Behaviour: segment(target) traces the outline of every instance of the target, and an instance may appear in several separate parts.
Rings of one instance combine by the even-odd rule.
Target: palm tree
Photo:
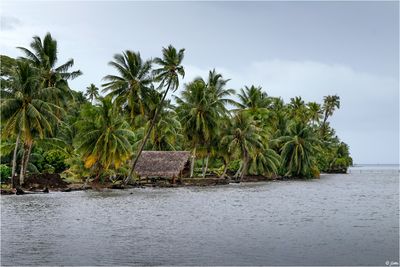
[[[235,94],[235,89],[227,89],[225,88],[230,79],[224,79],[222,74],[219,73],[218,74],[214,68],[212,71],[210,69],[207,81],[207,86],[209,93],[210,98],[214,99],[214,106],[215,104],[217,109],[221,116],[225,116],[229,114],[229,113],[226,107],[227,104],[232,105],[237,105],[237,102],[229,98],[230,96]]]
[[[39,70],[31,66],[28,62],[18,60],[15,72],[10,81],[10,88],[1,90],[2,95],[1,106],[2,121],[4,121],[4,135],[7,136],[13,134],[17,135],[17,140],[14,153],[13,168],[15,171],[15,166],[16,152],[20,138],[22,138],[24,145],[24,151],[21,164],[19,184],[23,184],[23,179],[26,173],[26,168],[28,164],[30,154],[36,135],[41,139],[46,136],[51,135],[53,131],[53,127],[59,120],[55,115],[56,112],[62,112],[61,108],[48,100],[47,96],[50,88],[41,88],[40,77]]]
[[[306,106],[304,101],[299,95],[298,97],[292,98],[291,97],[289,105],[290,110],[290,114],[293,119],[303,121],[301,122],[306,122],[307,118],[306,116],[307,114]]]
[[[257,87],[253,85],[249,87],[245,85],[244,89],[240,89],[240,93],[238,95],[239,99],[239,103],[235,105],[241,110],[248,113],[252,116],[256,123],[258,127],[263,127],[272,123],[270,116],[273,115],[269,111],[272,107],[272,98],[269,97],[266,92],[263,92],[261,86]]]
[[[217,114],[219,118],[219,125],[221,121],[230,115],[227,109],[226,104],[237,105],[237,102],[228,97],[235,93],[235,89],[227,89],[225,88],[230,79],[224,79],[222,74],[218,73],[213,68],[212,72],[210,69],[207,81],[207,97],[212,104],[213,108]],[[210,136],[210,140],[205,144],[204,148],[206,156],[205,165],[203,164],[202,178],[205,178],[208,169],[208,165],[210,156],[216,152],[215,148],[218,147],[219,139],[219,127],[214,130],[214,134]]]
[[[134,133],[129,129],[129,125],[118,112],[118,108],[111,102],[111,98],[108,97],[100,99],[100,104],[89,110],[83,110],[82,119],[76,123],[79,131],[76,138],[77,145],[77,149],[81,154],[84,161],[84,166],[89,169],[90,168],[94,169],[96,174],[96,180],[100,177],[101,171],[105,171],[112,167],[117,169],[130,157],[132,152],[130,139],[134,137]]]
[[[239,169],[235,177],[236,179],[240,175],[240,181],[247,174],[249,162],[252,156],[253,158],[258,150],[263,148],[261,133],[261,129],[257,127],[254,120],[251,115],[245,112],[239,112],[233,119],[232,124],[226,135],[222,138],[221,142],[228,145],[230,151],[234,154],[240,155],[242,161]]]
[[[211,140],[211,137],[214,135],[218,125],[218,111],[216,107],[214,99],[211,98],[206,84],[203,79],[197,79],[186,85],[186,86],[180,97],[175,97],[177,104],[178,104],[177,111],[182,123],[183,132],[191,145],[192,151],[191,177],[193,176],[194,162],[197,148],[205,147]]]
[[[278,139],[284,144],[281,150],[282,166],[287,170],[285,175],[289,176],[302,177],[311,177],[312,175],[311,170],[314,165],[314,156],[316,153],[319,142],[311,128],[304,124],[303,122],[295,121],[289,128],[287,136],[283,136]]]
[[[246,109],[254,112],[259,110],[260,109],[264,109],[269,108],[270,104],[271,104],[271,100],[265,92],[263,92],[261,86],[257,87],[253,85],[249,86],[251,87],[245,86],[244,88],[240,89],[240,92],[238,96],[239,98],[239,104],[237,104],[238,108],[242,109]]]
[[[184,77],[185,74],[183,66],[181,65],[184,57],[184,49],[180,49],[178,52],[171,44],[166,48],[162,49],[163,58],[155,58],[154,62],[161,67],[154,70],[155,80],[160,82],[160,88],[167,87],[158,106],[155,111],[155,112],[148,129],[137,152],[132,164],[130,172],[125,182],[127,184],[132,177],[135,167],[143,149],[156,122],[159,111],[161,110],[165,99],[170,89],[175,92],[179,85],[179,76]]]
[[[316,124],[320,124],[319,123],[322,117],[322,114],[321,105],[315,102],[310,102],[307,104],[308,112],[308,116],[312,123]]]
[[[164,105],[160,111],[157,119],[155,124],[150,133],[148,141],[144,149],[166,151],[172,151],[179,150],[181,147],[180,143],[183,139],[183,135],[181,133],[181,124],[177,115],[169,101],[164,101]],[[138,146],[142,143],[143,137],[146,133],[145,131],[149,128],[150,120],[138,132]],[[158,98],[158,102],[162,99]]]
[[[280,166],[280,156],[272,149],[264,145],[266,147],[262,147],[264,148],[258,150],[256,154],[251,160],[249,166],[249,173],[251,174],[269,176],[272,174],[277,174]]]
[[[340,97],[336,95],[329,95],[324,97],[324,101],[323,106],[322,108],[324,113],[324,117],[322,125],[325,125],[327,121],[328,117],[332,116],[336,108],[340,109]]]
[[[145,115],[147,94],[153,89],[153,79],[151,75],[151,69],[152,65],[150,60],[143,61],[139,53],[127,50],[121,54],[114,55],[114,61],[109,62],[109,65],[116,69],[119,75],[108,75],[103,78],[107,82],[102,86],[104,87],[103,92],[108,92],[108,96],[115,98],[116,103],[121,107],[128,110],[130,115],[129,116],[132,123],[137,115]]]
[[[100,97],[99,93],[99,89],[92,83],[93,84],[89,84],[91,85],[85,89],[87,89],[85,95],[91,102],[93,105],[93,100],[95,100],[99,98]]]
[[[215,153],[216,157],[221,158],[223,162],[223,171],[221,175],[220,174],[220,178],[225,178],[227,175],[228,165],[230,162],[234,157],[234,155],[227,145],[222,142],[221,141],[224,135],[229,132],[231,126],[230,117],[227,117],[220,119],[219,123],[220,127],[219,128],[220,130],[218,136],[214,139],[218,140],[217,144],[215,146]]]
[[[68,71],[74,64],[74,60],[70,59],[63,64],[56,66],[58,59],[58,50],[57,41],[53,39],[50,33],[47,33],[43,40],[38,36],[34,36],[30,46],[32,50],[22,47],[18,47],[26,56],[21,58],[31,63],[40,70],[40,78],[43,84],[40,86],[54,89],[48,91],[48,99],[52,101],[59,106],[66,105],[66,100],[72,98],[71,92],[68,86],[67,80],[74,79],[82,74],[81,70],[73,71]]]

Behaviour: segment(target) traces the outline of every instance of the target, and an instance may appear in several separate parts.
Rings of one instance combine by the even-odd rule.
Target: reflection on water
[[[292,181],[229,185],[214,187],[173,188],[169,189],[151,188],[120,191],[55,193],[39,195],[1,196],[1,265],[8,265],[384,265],[386,261],[398,261],[399,213],[399,180],[397,172],[386,172],[378,175],[373,173],[353,173],[346,175],[323,175],[320,180],[306,181]]]

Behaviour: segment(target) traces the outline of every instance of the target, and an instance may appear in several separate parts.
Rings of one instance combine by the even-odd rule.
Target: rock
[[[20,188],[16,188],[16,195],[21,195],[26,193]]]

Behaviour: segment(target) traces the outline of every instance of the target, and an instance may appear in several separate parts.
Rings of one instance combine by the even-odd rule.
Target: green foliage
[[[241,160],[237,159],[237,160],[230,161],[228,165],[228,171],[234,173],[238,171],[240,167],[241,163]]]
[[[155,81],[160,82],[159,88],[167,87],[167,90],[172,89],[174,92],[179,86],[179,76],[185,77],[184,67],[182,65],[182,61],[184,57],[184,53],[185,49],[181,49],[177,52],[176,48],[171,45],[166,48],[162,49],[163,58],[156,57],[153,62],[160,66],[160,67],[154,70],[153,73],[155,77]]]
[[[0,82],[2,89],[5,88],[9,87],[10,78],[13,76],[17,62],[17,60],[13,58],[9,57],[5,55],[0,55]]]
[[[281,175],[299,178],[319,177],[320,172],[345,172],[352,162],[348,145],[340,141],[328,120],[340,106],[340,99],[338,95],[325,96],[322,103],[307,102],[299,96],[291,98],[287,104],[282,98],[269,96],[261,86],[244,86],[235,97],[239,102],[234,101],[235,90],[227,87],[229,81],[214,69],[204,78],[197,78],[184,85],[181,93],[175,97],[176,107],[166,97],[170,91],[176,92],[185,73],[183,62],[185,49],[177,49],[171,45],[162,48],[162,56],[149,60],[143,60],[138,52],[128,50],[116,55],[109,64],[116,73],[104,76],[105,82],[100,89],[91,83],[85,93],[70,90],[68,81],[81,75],[81,71],[70,71],[74,64],[72,59],[59,66],[57,41],[48,33],[42,38],[34,36],[29,48],[19,48],[25,57],[17,60],[4,55],[0,56],[1,96],[0,103],[2,140],[1,149],[1,160],[8,165],[1,165],[2,177],[7,174],[13,161],[15,144],[19,145],[16,150],[16,170],[27,169],[32,172],[51,172],[60,173],[72,182],[88,178],[120,183],[125,177],[130,176],[129,161],[133,155],[139,155],[138,150],[148,132],[148,142],[144,145],[144,150],[190,150],[197,158],[195,166],[197,174],[213,173],[219,176],[235,173],[237,177],[243,178],[246,174],[269,176]],[[100,95],[100,90],[108,94],[104,99]]]
[[[116,104],[129,112],[129,117],[132,123],[136,116],[145,115],[145,112],[149,110],[149,104],[151,101],[151,97],[149,95],[153,89],[153,82],[151,72],[152,62],[149,60],[143,61],[139,53],[128,50],[120,54],[116,54],[114,57],[114,61],[109,62],[109,65],[116,69],[118,75],[108,75],[103,78],[107,81],[103,86],[104,87],[103,91],[108,92],[108,96],[115,99]]]
[[[54,172],[59,173],[63,172],[68,166],[65,162],[66,158],[66,156],[63,152],[56,150],[51,150],[53,151],[49,151],[44,154],[45,163],[48,165],[52,166],[54,168]]]
[[[85,89],[87,89],[85,95],[92,104],[93,102],[93,101],[98,99],[100,97],[99,90],[93,83],[88,87]]]
[[[132,152],[129,139],[133,138],[134,134],[129,128],[128,123],[119,115],[117,107],[112,103],[109,97],[100,100],[100,105],[93,107],[89,106],[82,111],[81,118],[77,123],[79,132],[76,138],[77,145],[77,149],[81,154],[86,168],[95,168],[98,170],[106,170],[111,166],[117,169],[129,158]]]
[[[315,155],[319,141],[310,127],[306,125],[302,122],[294,122],[289,128],[288,135],[280,138],[280,141],[284,144],[281,150],[282,164],[286,171],[285,175],[292,177],[309,178],[313,177],[311,170],[311,168],[315,166]]]
[[[11,177],[11,168],[8,166],[4,164],[0,164],[0,179],[2,183],[4,182]]]

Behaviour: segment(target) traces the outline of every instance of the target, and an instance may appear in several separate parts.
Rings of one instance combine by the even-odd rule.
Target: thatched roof
[[[135,168],[136,173],[142,178],[147,177],[161,177],[166,178],[179,177],[180,173],[185,167],[189,160],[190,156],[190,151],[143,151],[139,159]]]

